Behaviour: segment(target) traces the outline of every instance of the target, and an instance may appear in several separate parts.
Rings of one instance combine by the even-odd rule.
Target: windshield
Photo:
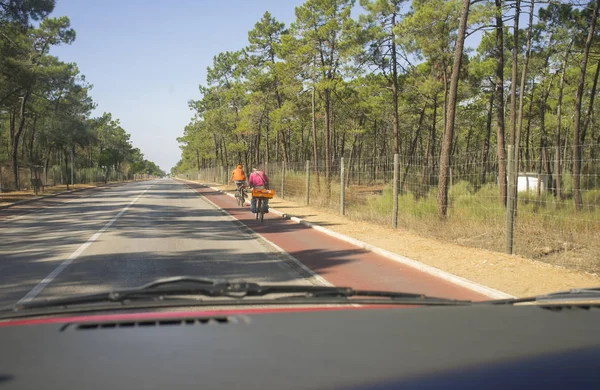
[[[595,119],[600,102],[596,97],[599,72],[598,2],[535,2],[444,0],[415,1],[375,0],[150,1],[0,0],[0,308],[41,300],[111,292],[60,304],[160,300],[175,294],[234,299],[251,296],[253,304],[291,294],[314,303],[364,297],[450,305],[474,301],[517,298],[600,285],[600,126]],[[193,287],[171,284],[157,294],[151,289],[165,281],[193,280]]]

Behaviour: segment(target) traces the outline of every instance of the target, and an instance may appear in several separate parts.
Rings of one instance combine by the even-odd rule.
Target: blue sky
[[[187,104],[188,100],[199,98],[198,85],[205,82],[207,66],[211,65],[213,56],[223,51],[240,49],[247,44],[247,33],[267,10],[279,20],[289,25],[294,19],[294,8],[304,0],[64,0],[58,0],[52,17],[67,15],[78,36],[72,45],[53,48],[52,53],[64,61],[76,62],[93,87],[91,94],[97,105],[94,115],[110,112],[131,135],[133,144],[141,149],[145,156],[167,171],[179,160],[180,152],[176,139],[180,135],[192,116]],[[477,38],[471,37],[467,45],[476,43]]]
[[[99,115],[103,112],[111,112],[131,135],[133,144],[141,149],[147,158],[155,162],[164,170],[169,170],[179,160],[180,154],[176,138],[181,135],[192,114],[187,105],[187,100],[199,98],[198,85],[205,81],[207,66],[211,65],[213,56],[221,51],[241,49],[247,42],[247,33],[267,10],[280,20],[288,24],[294,20],[294,7],[301,4],[302,0],[101,0],[58,0],[52,17],[67,15],[78,35],[73,45],[54,48],[51,52],[64,61],[77,62],[81,71],[93,86],[91,94],[98,106],[94,114]]]

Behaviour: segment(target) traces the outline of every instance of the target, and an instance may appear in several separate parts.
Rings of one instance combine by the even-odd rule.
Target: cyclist
[[[244,185],[246,180],[246,176],[242,166],[240,163],[232,172],[230,180],[230,182],[235,182],[236,186],[236,188],[239,192],[240,187]]]
[[[269,181],[268,178],[264,172],[256,168],[252,168],[252,172],[249,177],[248,182],[249,187],[256,189],[268,189],[269,185]],[[254,196],[251,200],[251,210],[253,214],[257,212],[256,208],[256,204],[257,200]],[[263,199],[263,208],[265,213],[268,213],[268,199]]]

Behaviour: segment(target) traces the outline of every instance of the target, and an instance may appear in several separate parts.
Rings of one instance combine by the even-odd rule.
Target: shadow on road
[[[42,294],[72,294],[139,285],[161,277],[183,275],[276,283],[291,283],[310,275],[282,257],[278,252],[240,251],[239,246],[255,238],[239,227],[239,223],[224,217],[222,211],[190,201],[200,195],[183,189],[182,185],[172,182],[164,182],[154,186],[100,237],[93,246],[104,245],[108,248],[104,254],[90,254],[89,248],[51,282]],[[77,199],[73,202],[65,202],[38,212],[32,217],[0,223],[0,305],[16,302],[48,275],[63,261],[127,205],[146,187],[147,183],[138,183],[124,188],[115,187],[102,190],[102,196]],[[327,270],[347,263],[360,260],[364,250],[312,250],[300,249],[289,253],[318,273],[326,275]],[[248,209],[233,206],[225,210],[259,233],[287,234],[293,241],[294,233],[311,228],[279,218],[266,219],[264,225],[256,221]],[[114,237],[126,238],[126,242],[139,239],[166,240],[173,246],[166,245],[162,251],[145,250],[139,251],[117,249],[109,246]],[[178,246],[178,240],[195,240],[199,243],[192,251]],[[210,248],[210,241],[232,241],[221,249]],[[174,202],[152,203],[156,199],[184,199],[186,206]],[[294,271],[281,265],[284,260],[301,272]],[[227,196],[213,191],[212,195]]]

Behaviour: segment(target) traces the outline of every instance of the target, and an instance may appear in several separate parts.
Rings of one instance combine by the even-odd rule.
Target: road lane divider
[[[32,300],[50,283],[75,260],[111,226],[135,203],[155,184],[153,183],[145,189],[135,198],[128,204],[115,216],[85,242],[78,247],[69,257],[60,264],[45,278],[32,289],[22,298],[16,303],[18,304],[28,302]]]

